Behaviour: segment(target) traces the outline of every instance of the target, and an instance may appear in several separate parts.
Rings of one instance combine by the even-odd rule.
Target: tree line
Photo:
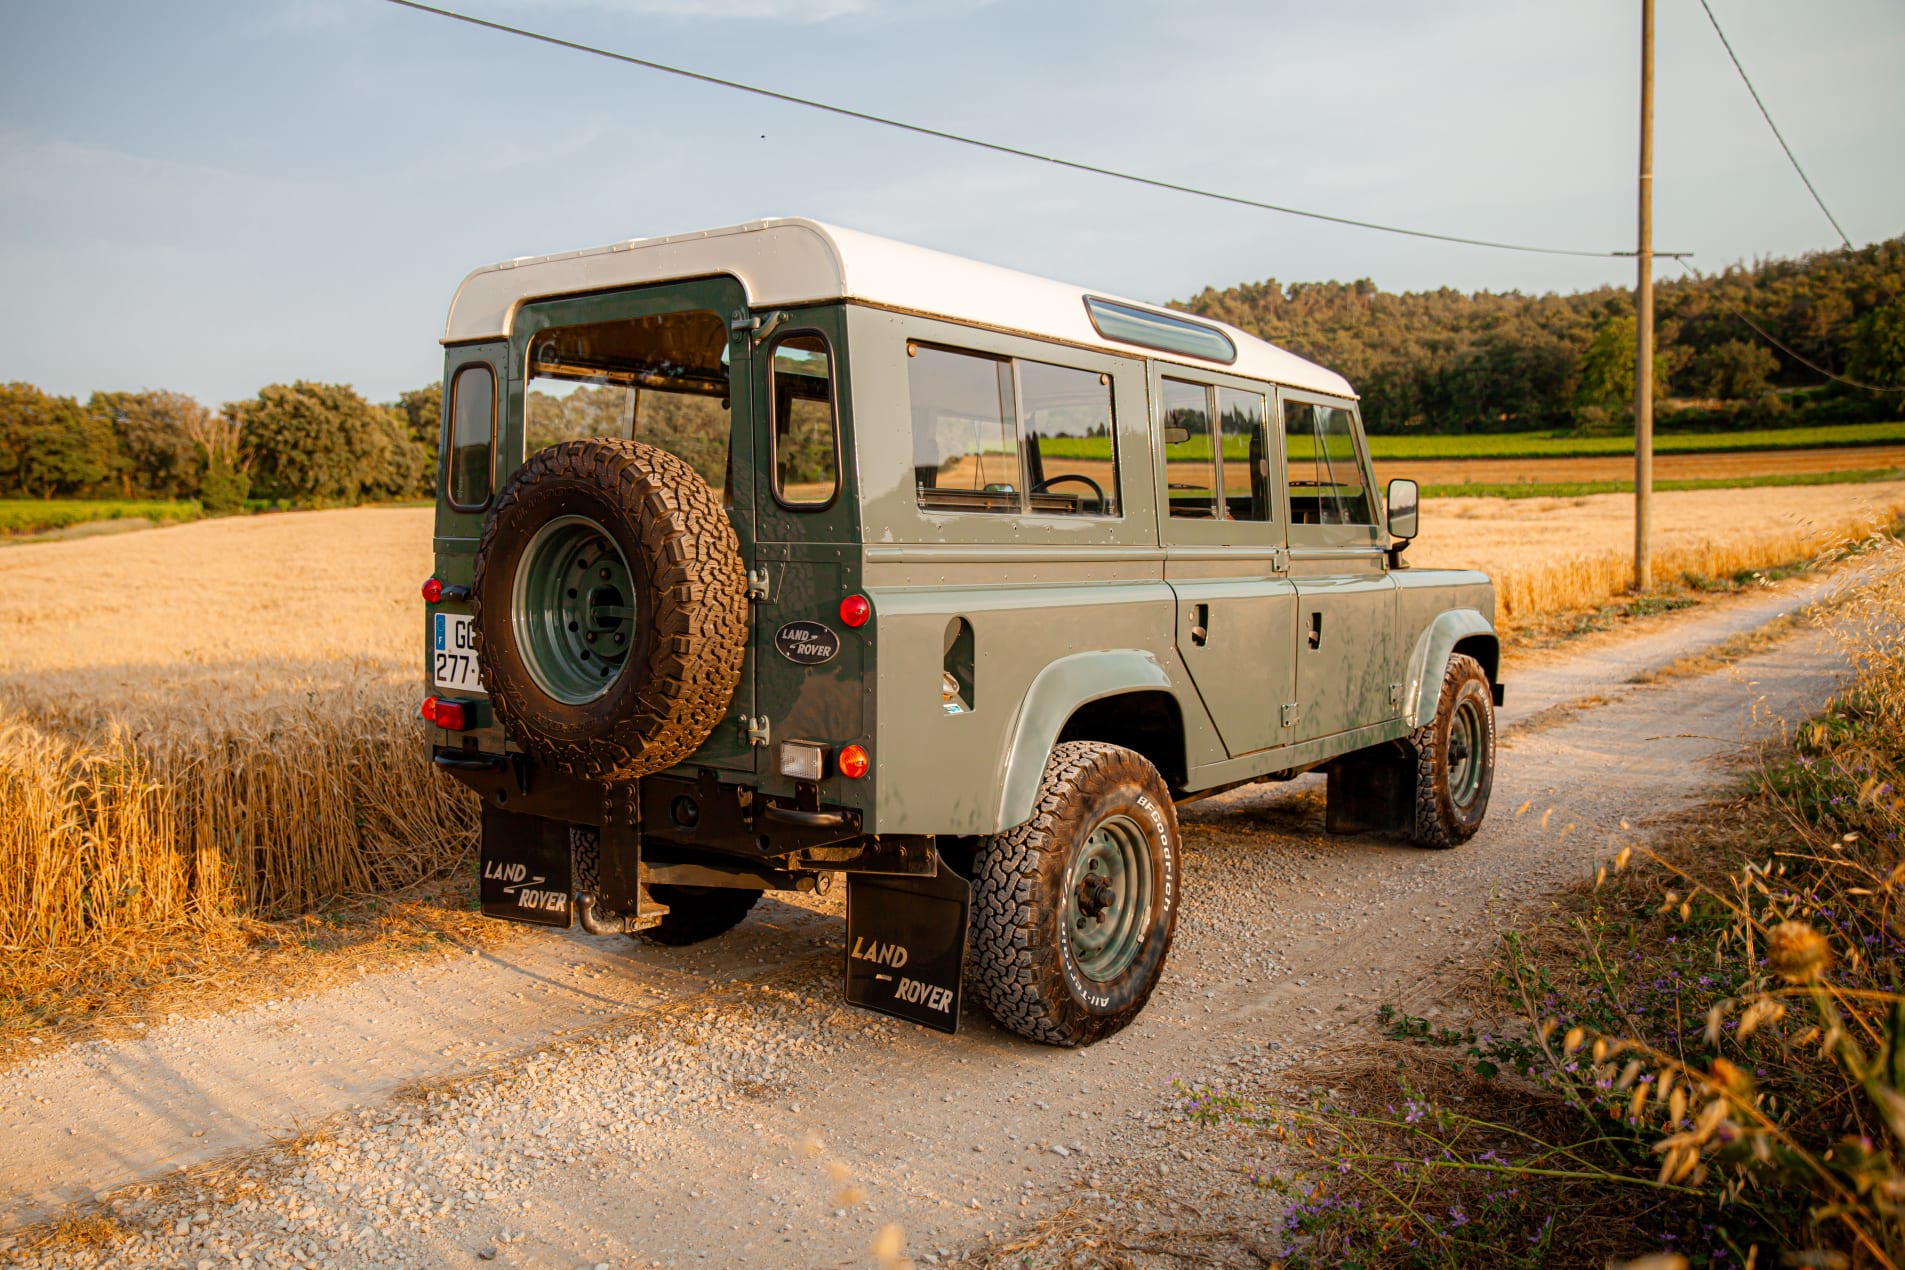
[[[1632,430],[1635,319],[1632,291],[1610,286],[1566,295],[1455,291],[1385,292],[1370,281],[1284,284],[1274,280],[1206,290],[1176,307],[1231,323],[1344,374],[1362,395],[1363,416],[1371,431],[1492,432],[1562,428],[1590,432]],[[1722,427],[1893,419],[1905,414],[1905,393],[1878,394],[1834,382],[1805,363],[1868,385],[1905,387],[1905,236],[1864,247],[1738,265],[1704,278],[1663,278],[1656,288],[1656,409],[1663,426]],[[1798,356],[1778,351],[1741,321],[1740,313]]]
[[[347,386],[300,381],[266,386],[252,399],[224,404],[216,413],[184,393],[161,390],[93,394],[84,402],[17,382],[0,386],[0,497],[99,497],[197,499],[211,515],[239,511],[249,498],[309,507],[431,496],[436,470],[441,388],[434,384],[402,394],[396,402],[375,405]]]
[[[1611,286],[1572,294],[1385,292],[1369,281],[1281,284],[1273,280],[1201,292],[1178,307],[1232,323],[1345,374],[1359,389],[1370,431],[1493,432],[1562,428],[1591,433],[1632,428],[1634,318],[1631,293]],[[104,496],[197,499],[213,514],[241,509],[248,498],[305,506],[430,497],[436,471],[442,389],[435,383],[374,404],[347,386],[302,381],[266,386],[253,398],[211,410],[187,395],[169,391],[95,393],[84,402],[18,382],[0,386],[0,497]],[[1664,280],[1657,289],[1657,411],[1662,427],[1723,427],[1896,418],[1905,413],[1905,393],[1876,393],[1828,380],[1816,368],[1871,386],[1905,386],[1905,236],[1865,247],[1736,266],[1708,278]],[[709,403],[671,400],[663,393],[647,408],[657,433],[688,449],[718,447],[719,412]],[[579,389],[565,401],[537,395],[531,431],[551,439],[587,433],[619,398]],[[1776,350],[1741,321],[1741,313],[1792,352]],[[718,475],[718,456],[689,454]]]

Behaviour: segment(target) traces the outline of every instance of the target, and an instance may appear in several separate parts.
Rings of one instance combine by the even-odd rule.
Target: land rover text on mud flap
[[[1341,377],[1231,327],[809,221],[786,219],[505,263],[469,275],[448,315],[434,575],[426,582],[428,743],[434,763],[482,797],[482,911],[498,918],[686,944],[732,929],[767,890],[810,890],[847,876],[846,993],[852,1003],[951,1032],[967,987],[1003,1026],[1044,1043],[1084,1045],[1128,1024],[1158,983],[1182,900],[1177,802],[1241,784],[1325,770],[1331,832],[1400,831],[1425,847],[1451,847],[1475,833],[1489,802],[1499,690],[1493,588],[1483,574],[1406,568],[1417,490],[1396,480],[1379,503],[1353,391]]]

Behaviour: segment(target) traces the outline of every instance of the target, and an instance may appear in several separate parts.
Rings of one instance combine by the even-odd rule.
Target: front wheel
[[[1036,1041],[1067,1047],[1089,1044],[1123,1029],[1141,1011],[1161,976],[1177,914],[1181,855],[1175,812],[1165,784],[1152,764],[1134,751],[1098,742],[1070,742],[1054,747],[1029,821],[982,841],[975,863],[969,982],[978,999],[1002,1026]]]
[[[1412,733],[1409,740],[1417,759],[1415,822],[1411,837],[1418,846],[1447,849],[1466,841],[1477,832],[1485,815],[1491,792],[1496,741],[1491,684],[1479,661],[1458,653],[1449,659],[1435,719]]]

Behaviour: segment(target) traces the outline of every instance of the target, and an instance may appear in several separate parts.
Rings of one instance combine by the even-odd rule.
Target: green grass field
[[[134,518],[149,520],[159,524],[179,523],[198,519],[203,513],[197,501],[49,500],[25,499],[0,499],[0,537],[37,534],[93,522]]]
[[[1655,480],[1654,489],[1658,492],[1715,489],[1832,485],[1905,480],[1905,469],[1858,469],[1854,470],[1705,479]],[[1634,487],[1631,481],[1568,482],[1496,484],[1433,484],[1421,486],[1422,498],[1466,497],[1479,498],[1565,498],[1601,494],[1632,493]]]
[[[1635,447],[1631,436],[1583,437],[1554,432],[1456,435],[1376,435],[1369,438],[1372,457],[1375,461],[1510,458],[1566,459],[1630,455]],[[1885,423],[1757,430],[1730,433],[1660,434],[1655,437],[1655,453],[1716,453],[1823,448],[1905,443],[1905,420]],[[1041,440],[1041,452],[1048,457],[1109,460],[1110,440],[1105,437],[1056,437]],[[1224,438],[1224,452],[1227,459],[1247,458],[1247,438],[1230,436]],[[1198,457],[1187,444],[1183,458]]]
[[[1632,436],[1581,437],[1549,432],[1466,435],[1379,435],[1370,437],[1371,454],[1376,461],[1499,458],[1576,458],[1631,454],[1634,448]],[[1816,448],[1905,443],[1905,420],[1878,424],[1838,425],[1716,433],[1655,435],[1655,453],[1706,453]]]

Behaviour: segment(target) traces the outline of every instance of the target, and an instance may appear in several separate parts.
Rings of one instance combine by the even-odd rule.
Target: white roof
[[[1088,294],[1162,312],[1170,310],[806,219],[776,218],[690,234],[627,241],[570,253],[514,259],[474,271],[462,282],[451,305],[443,343],[507,337],[519,306],[541,298],[692,277],[728,274],[740,280],[754,308],[842,299],[1224,372],[1342,396],[1355,395],[1345,378],[1236,328],[1200,318],[1196,320],[1225,331],[1238,348],[1235,362],[1227,364],[1177,353],[1163,353],[1104,338],[1091,323],[1082,299]]]

